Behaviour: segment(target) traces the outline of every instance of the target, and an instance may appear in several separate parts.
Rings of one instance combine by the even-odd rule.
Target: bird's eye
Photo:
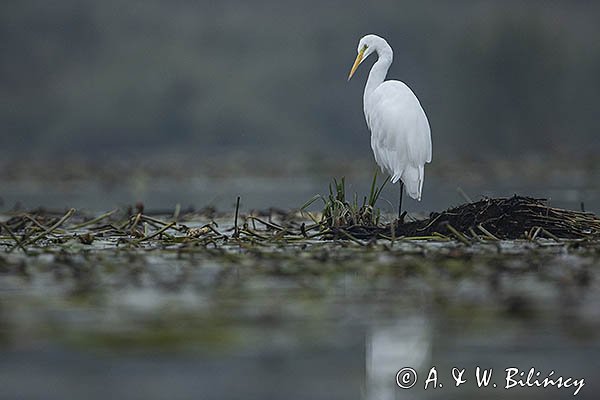
[[[362,50],[365,51],[366,51],[366,50],[368,46],[366,45],[364,45]]]

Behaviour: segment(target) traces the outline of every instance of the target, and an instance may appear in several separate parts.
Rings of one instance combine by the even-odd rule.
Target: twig
[[[285,228],[276,224],[272,222],[268,222],[261,219],[257,217],[253,216],[248,216],[247,219],[249,219],[252,221],[257,221],[261,223],[266,226],[279,231],[283,231],[286,229]]]
[[[10,229],[8,226],[1,222],[0,221],[0,226],[5,230],[6,230],[11,238],[15,241],[16,245],[20,247],[25,253],[27,253],[27,249],[26,249],[15,235]],[[10,251],[6,251],[8,252],[12,251],[11,249]]]
[[[149,216],[145,214],[142,214],[141,217],[142,220],[150,223],[162,226],[165,226],[171,224],[170,222],[166,222]],[[172,229],[179,230],[184,229],[182,224],[180,227],[176,227]]]
[[[44,231],[44,230],[48,229],[48,227],[43,225],[40,223],[34,218],[29,214],[25,214],[22,216],[31,222]]]
[[[480,224],[476,227],[481,231],[489,238],[496,241],[500,241],[501,240],[491,233]]]
[[[534,233],[531,237],[531,241],[535,241],[535,240],[542,228],[541,227],[537,227],[537,228]]]
[[[80,229],[87,226],[95,224],[103,220],[104,219],[109,217],[113,215],[119,209],[115,209],[113,210],[108,212],[88,221],[72,226],[72,229]]]
[[[62,218],[49,228],[35,237],[26,239],[12,247],[8,252],[12,252],[16,247],[21,247],[32,244],[49,234],[59,227],[70,218],[74,214],[76,210],[72,207]]]
[[[554,240],[559,243],[562,243],[562,241],[556,236],[547,230],[543,228],[542,227],[542,232],[546,235]]]
[[[362,246],[366,246],[366,244],[362,242],[358,239],[343,229],[339,229],[338,231],[343,235],[352,241]]]
[[[240,233],[244,233],[248,235],[256,237],[262,240],[267,241],[270,239],[266,237],[256,233],[248,229],[242,229],[238,231],[238,236]]]
[[[238,220],[240,201],[240,196],[237,197],[236,205],[234,223],[234,232],[233,237],[237,238],[239,235]]]
[[[141,212],[136,214],[134,219],[129,228],[130,231],[132,231],[136,228],[140,221],[142,216],[142,214]]]
[[[438,232],[434,232],[434,234],[427,236],[409,236],[398,238],[398,239],[411,241],[412,240],[438,240],[442,239],[449,240],[446,236],[439,234],[435,234]]]
[[[470,242],[465,235],[461,233],[452,226],[451,224],[447,223],[446,226],[459,240],[460,241],[467,245],[468,245],[472,244]]]
[[[481,238],[477,234],[472,227],[469,227],[469,232],[471,233],[472,237],[476,239],[478,242],[482,242]]]
[[[152,234],[139,239],[134,241],[135,244],[138,244],[144,241],[150,240],[151,239],[161,234],[176,224],[176,222],[171,222]]]

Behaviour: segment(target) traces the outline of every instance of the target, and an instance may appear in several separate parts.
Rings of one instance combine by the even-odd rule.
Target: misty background
[[[387,78],[404,80],[418,96],[431,122],[434,161],[427,169],[426,191],[432,179],[455,181],[464,175],[480,173],[477,182],[506,181],[529,172],[532,181],[578,166],[588,178],[577,181],[580,187],[595,179],[600,168],[597,125],[600,100],[600,3],[583,1],[416,1],[238,1],[64,1],[4,1],[0,6],[0,129],[0,163],[3,179],[35,173],[46,176],[68,160],[79,160],[75,170],[80,171],[87,160],[122,162],[159,175],[171,167],[159,168],[151,160],[170,159],[180,170],[191,169],[198,174],[276,173],[280,171],[321,172],[338,176],[353,168],[373,173],[374,165],[362,109],[362,94],[366,78],[375,57],[366,60],[350,83],[346,80],[360,36],[373,32],[386,38],[396,52]],[[558,185],[581,178],[579,172],[559,177]],[[88,167],[90,175],[97,172],[96,167]]]

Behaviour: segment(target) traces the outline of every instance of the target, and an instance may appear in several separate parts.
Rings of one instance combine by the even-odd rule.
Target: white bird
[[[410,197],[420,201],[424,177],[424,164],[431,162],[432,148],[429,122],[419,101],[413,92],[405,83],[395,80],[384,81],[393,59],[393,52],[386,40],[378,36],[371,34],[360,39],[357,51],[357,56],[348,77],[349,81],[361,63],[372,53],[376,53],[378,57],[371,70],[365,87],[363,99],[364,112],[368,128],[371,132],[371,146],[377,163],[384,173],[389,173],[392,183],[400,182],[399,219],[401,214],[403,186]]]

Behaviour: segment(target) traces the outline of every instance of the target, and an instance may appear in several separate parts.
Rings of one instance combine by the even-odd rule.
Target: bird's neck
[[[375,63],[371,69],[365,88],[364,96],[365,100],[377,87],[383,83],[386,77],[389,68],[393,60],[393,54],[391,49],[388,45],[385,48],[375,50],[379,59]]]

